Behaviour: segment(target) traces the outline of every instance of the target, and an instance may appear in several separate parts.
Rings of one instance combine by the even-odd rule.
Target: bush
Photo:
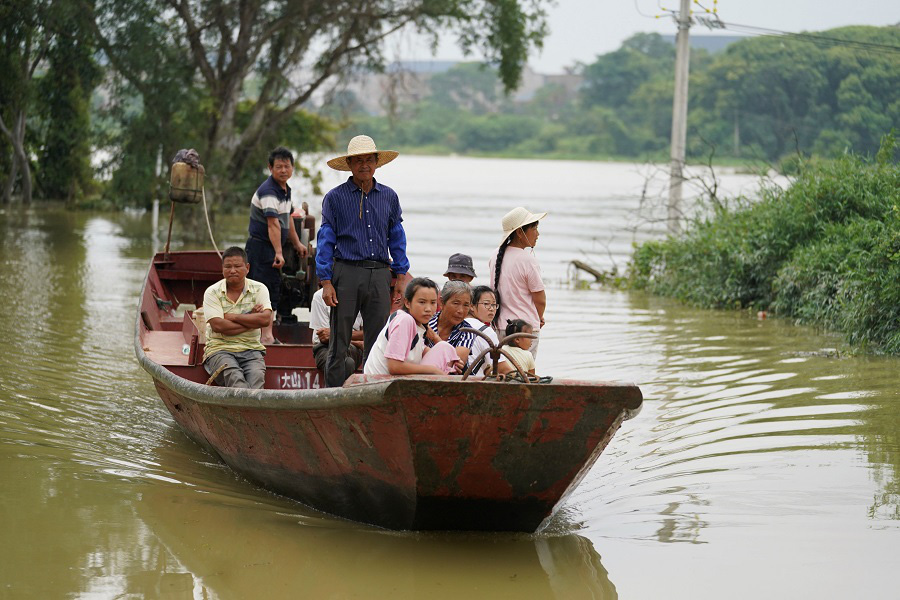
[[[900,354],[900,208],[894,207],[887,221],[856,218],[849,223],[833,226],[819,242],[798,249],[780,271],[774,283],[777,293],[773,307],[778,314],[790,315],[799,322],[816,324],[846,332],[849,342],[862,346],[873,345],[875,349],[894,354]]]
[[[892,134],[887,136],[875,161],[848,155],[834,161],[801,164],[799,176],[786,191],[766,189],[757,203],[734,210],[718,209],[712,216],[694,221],[682,237],[645,243],[635,251],[630,267],[630,281],[634,287],[677,298],[704,307],[765,309],[804,323],[813,323],[844,331],[851,343],[878,351],[900,354],[900,167],[893,159],[895,144]]]

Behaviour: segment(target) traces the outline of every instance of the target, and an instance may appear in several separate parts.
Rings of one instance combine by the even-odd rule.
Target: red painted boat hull
[[[153,377],[159,395],[182,430],[241,475],[262,486],[330,514],[391,529],[442,530],[536,531],[586,475],[623,421],[637,413],[642,401],[640,390],[632,384],[557,380],[550,384],[500,383],[431,376],[391,377],[353,376],[343,388],[317,389],[322,375],[314,369],[309,346],[272,347],[267,355],[267,390],[239,390],[206,385],[202,366],[162,365],[151,357],[163,355],[152,347],[148,317],[138,314],[135,351],[141,364]],[[281,382],[293,380],[297,387],[313,389],[281,389]]]

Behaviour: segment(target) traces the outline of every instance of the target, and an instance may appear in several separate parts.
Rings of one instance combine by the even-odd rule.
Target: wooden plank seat
[[[183,354],[184,337],[182,331],[146,331],[143,342],[145,352],[150,359],[163,366],[189,366],[189,355]]]
[[[160,280],[191,280],[203,282],[214,283],[222,279],[222,275],[221,271],[216,272],[202,271],[193,271],[181,269],[162,269],[157,271]]]

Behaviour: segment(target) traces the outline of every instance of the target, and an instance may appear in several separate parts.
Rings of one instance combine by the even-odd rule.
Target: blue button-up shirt
[[[373,180],[373,187],[366,195],[352,180],[352,175],[346,182],[329,191],[323,199],[322,212],[322,221],[317,237],[316,269],[319,280],[332,280],[333,259],[356,260],[373,260],[389,263],[394,274],[405,274],[410,269],[406,252],[406,239],[398,196],[394,190]]]

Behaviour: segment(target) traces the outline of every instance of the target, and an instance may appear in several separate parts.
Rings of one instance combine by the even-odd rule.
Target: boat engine
[[[292,216],[295,228],[302,244],[309,248],[309,254],[303,260],[289,241],[283,244],[283,254],[285,262],[281,270],[281,295],[276,311],[276,322],[289,327],[298,323],[298,318],[291,312],[296,308],[310,308],[312,296],[318,288],[318,281],[315,270],[315,252],[309,243],[314,239],[316,222],[314,217],[306,212],[307,205],[303,202],[304,214],[299,216]]]

